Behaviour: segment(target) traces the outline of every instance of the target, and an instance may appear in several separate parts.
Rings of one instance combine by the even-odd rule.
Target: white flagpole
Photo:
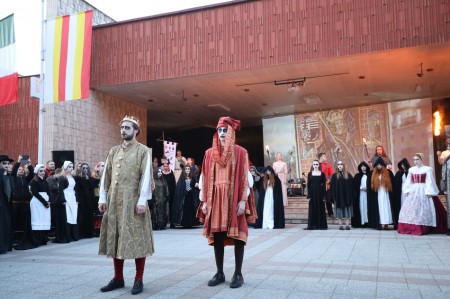
[[[45,112],[44,107],[44,92],[45,88],[44,79],[44,73],[45,51],[45,0],[42,0],[42,9],[41,22],[42,20],[41,29],[41,58],[40,81],[39,114],[38,142],[38,163],[43,163],[43,113]]]

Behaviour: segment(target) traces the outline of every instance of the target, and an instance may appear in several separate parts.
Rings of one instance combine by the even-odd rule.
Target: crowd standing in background
[[[381,145],[376,146],[375,152],[368,163],[363,160],[358,166],[358,171],[354,176],[346,171],[344,161],[338,161],[335,169],[329,164],[325,153],[319,153],[308,174],[303,174],[304,185],[303,192],[309,200],[308,223],[306,230],[324,230],[328,228],[327,217],[338,220],[340,230],[350,230],[350,225],[355,228],[367,227],[382,230],[394,229],[403,234],[449,233],[450,217],[437,196],[440,188],[447,198],[447,212],[450,207],[448,191],[450,187],[450,139],[446,139],[446,151],[436,153],[438,161],[442,166],[442,181],[437,185],[432,167],[423,165],[423,154],[417,153],[412,158],[415,164],[412,168],[407,158],[400,159],[395,177],[392,171],[392,162]],[[25,250],[44,245],[49,241],[56,243],[66,243],[100,235],[100,229],[112,221],[97,206],[104,207],[106,199],[101,197],[102,191],[100,186],[104,179],[105,166],[109,168],[107,179],[110,185],[121,182],[112,173],[123,174],[125,169],[111,170],[123,161],[124,153],[116,162],[98,162],[92,171],[88,163],[65,161],[60,168],[55,169],[55,162],[51,160],[34,166],[28,156],[19,156],[16,162],[5,155],[0,155],[0,254],[13,250]],[[206,198],[202,198],[201,188],[205,183],[202,170],[192,157],[185,158],[178,149],[173,172],[170,168],[170,161],[165,157],[154,157],[149,164],[151,169],[149,190],[150,194],[142,206],[148,207],[149,229],[162,230],[169,228],[187,228],[200,226],[197,216],[205,222],[203,212],[212,212],[205,208]],[[284,207],[288,204],[286,182],[287,166],[279,152],[273,166],[257,167],[250,164],[248,181],[252,181],[250,193],[256,209],[252,219],[255,228],[285,228]],[[214,139],[212,160],[221,165],[227,165],[229,157],[221,158],[225,151],[230,156],[234,135],[227,133],[228,127],[224,125],[224,129]],[[221,246],[228,242],[222,231],[212,232],[207,225],[205,234],[210,237],[210,244],[218,243],[215,248],[218,273],[212,281],[213,285],[222,280],[221,265]],[[114,258],[114,265],[126,255],[108,252],[108,245],[102,245],[101,252]],[[239,285],[243,280],[237,265],[233,285]],[[137,260],[149,254],[151,250],[135,255]],[[241,243],[236,241],[239,265]],[[142,281],[139,274],[136,279],[138,292]],[[231,148],[218,148],[220,142]],[[126,149],[125,142],[115,149]],[[241,235],[238,240],[245,242]],[[205,172],[211,174],[211,168]],[[107,242],[104,236],[102,243]],[[116,278],[120,281],[120,274]]]

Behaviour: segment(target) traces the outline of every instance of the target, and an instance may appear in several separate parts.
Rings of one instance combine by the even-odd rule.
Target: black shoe
[[[119,288],[123,288],[124,286],[124,280],[118,280],[114,278],[108,283],[108,284],[100,289],[102,293],[103,292],[108,292]]]
[[[242,286],[244,282],[243,276],[240,274],[234,274],[231,281],[230,288],[238,288]]]
[[[133,287],[131,291],[131,294],[134,295],[141,293],[143,290],[143,285],[142,281],[139,280],[135,280]]]
[[[225,281],[225,277],[224,273],[218,272],[213,276],[213,278],[212,279],[208,281],[208,286],[215,286],[219,284],[224,282]]]
[[[351,229],[349,225],[347,225],[345,229],[346,230],[350,230]]]
[[[343,226],[339,226],[339,230],[344,230]]]

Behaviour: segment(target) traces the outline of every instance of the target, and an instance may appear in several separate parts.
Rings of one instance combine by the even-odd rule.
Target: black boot
[[[103,292],[108,292],[119,288],[123,288],[124,286],[124,280],[116,280],[114,277],[108,284],[100,289],[102,293]]]
[[[242,274],[234,274],[231,281],[230,288],[238,288],[242,286],[244,282],[244,280]]]
[[[225,277],[224,273],[218,272],[213,276],[213,278],[212,279],[208,281],[208,286],[217,286],[219,284],[224,282],[225,281]]]
[[[134,295],[141,293],[143,290],[143,285],[142,281],[139,280],[135,280],[133,287],[131,291],[131,294]]]

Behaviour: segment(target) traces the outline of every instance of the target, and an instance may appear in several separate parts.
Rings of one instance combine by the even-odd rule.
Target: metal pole
[[[45,112],[44,107],[44,92],[45,88],[44,79],[44,73],[45,51],[44,49],[45,45],[45,0],[42,0],[41,29],[41,58],[40,81],[39,114],[38,139],[38,163],[43,163],[43,113]]]

